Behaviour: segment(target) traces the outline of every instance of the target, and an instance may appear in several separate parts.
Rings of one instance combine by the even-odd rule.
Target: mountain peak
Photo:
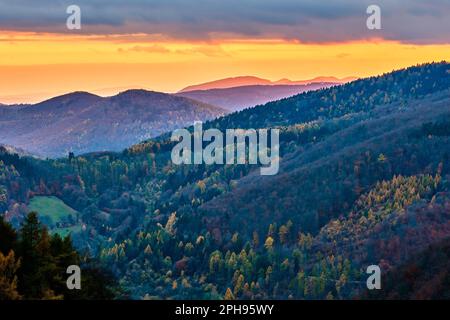
[[[179,91],[179,93],[190,91],[202,90],[217,89],[223,89],[241,86],[256,85],[270,85],[272,81],[254,76],[236,76],[238,77],[233,77],[221,79],[200,84],[196,85],[192,85],[185,88]]]
[[[61,106],[70,104],[91,103],[94,101],[103,99],[102,97],[88,92],[82,91],[73,92],[54,97],[35,104],[35,106]]]
[[[47,101],[54,99],[68,99],[79,98],[77,99],[84,98],[102,98],[99,96],[86,91],[75,91],[73,92],[72,92],[57,96],[46,100]]]
[[[129,89],[118,93],[117,96],[132,95],[146,94],[150,94],[159,93],[154,91],[143,89]]]

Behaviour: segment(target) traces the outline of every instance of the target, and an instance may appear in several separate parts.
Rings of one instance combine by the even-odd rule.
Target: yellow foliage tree
[[[267,238],[264,245],[267,250],[271,250],[273,247],[274,240],[273,238],[269,236],[268,238],[267,236]]]
[[[0,300],[17,300],[21,298],[17,290],[17,277],[16,273],[20,265],[20,260],[16,260],[15,256],[14,251],[11,250],[7,256],[3,255],[0,251]]]
[[[224,298],[224,300],[234,300],[235,298],[230,288],[227,288]]]

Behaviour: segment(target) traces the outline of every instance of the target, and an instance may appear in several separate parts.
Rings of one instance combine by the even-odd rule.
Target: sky
[[[175,92],[186,86],[232,76],[251,75],[273,80],[284,78],[302,80],[320,76],[345,77],[349,76],[366,77],[424,62],[450,60],[450,0],[226,0],[108,0],[0,0],[0,103],[30,103],[73,91],[87,91],[103,95],[111,95],[130,88],[143,88],[156,91]],[[368,5],[377,4],[381,10],[381,30],[369,30],[366,25]],[[68,5],[78,5],[81,10],[81,30],[69,30],[66,25]]]

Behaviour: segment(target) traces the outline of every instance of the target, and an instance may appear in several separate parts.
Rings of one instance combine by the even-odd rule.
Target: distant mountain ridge
[[[179,127],[189,125],[198,120],[208,120],[223,114],[225,110],[194,100],[163,93],[141,90],[129,90],[110,97],[102,97],[86,92],[75,92],[56,97],[33,105],[17,105],[0,108],[0,143],[13,146],[41,156],[59,157],[65,155],[71,150],[77,154],[96,151],[111,150],[119,151],[130,145],[145,139],[156,136]]]
[[[340,84],[333,82],[322,82],[320,83],[316,83],[300,85],[249,85],[229,88],[202,90],[188,91],[179,93],[176,95],[190,98],[224,108],[230,111],[237,111],[274,101],[286,98],[308,91],[332,87]]]
[[[341,84],[353,81],[359,79],[355,77],[348,77],[340,79],[335,77],[330,76],[326,76],[318,77],[311,79],[297,81],[293,81],[288,79],[281,79],[277,81],[273,81],[253,76],[239,76],[237,77],[232,77],[213,81],[200,84],[194,85],[189,86],[178,91],[178,93],[182,93],[190,91],[204,90],[217,89],[223,89],[244,86],[269,85],[305,85],[317,83],[332,83]]]
[[[357,77],[349,77],[339,78],[332,76],[319,76],[321,77],[316,77],[312,79],[306,80],[294,81],[287,79],[281,79],[277,81],[273,82],[273,84],[278,85],[304,85],[318,83],[335,83],[342,84],[354,81],[358,79]]]

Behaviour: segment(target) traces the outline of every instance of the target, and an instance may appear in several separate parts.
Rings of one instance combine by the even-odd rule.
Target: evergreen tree
[[[10,252],[8,251],[15,249],[16,245],[17,235],[15,231],[11,225],[5,221],[4,222],[3,216],[0,215],[0,252],[6,255]]]
[[[234,300],[235,298],[230,288],[227,288],[224,298],[224,300]]]
[[[40,260],[38,247],[41,240],[42,232],[42,228],[36,212],[32,212],[27,215],[20,230],[19,253],[22,258],[22,264],[19,273],[19,288],[26,298],[39,298],[42,293],[40,274],[41,275],[39,268]]]

